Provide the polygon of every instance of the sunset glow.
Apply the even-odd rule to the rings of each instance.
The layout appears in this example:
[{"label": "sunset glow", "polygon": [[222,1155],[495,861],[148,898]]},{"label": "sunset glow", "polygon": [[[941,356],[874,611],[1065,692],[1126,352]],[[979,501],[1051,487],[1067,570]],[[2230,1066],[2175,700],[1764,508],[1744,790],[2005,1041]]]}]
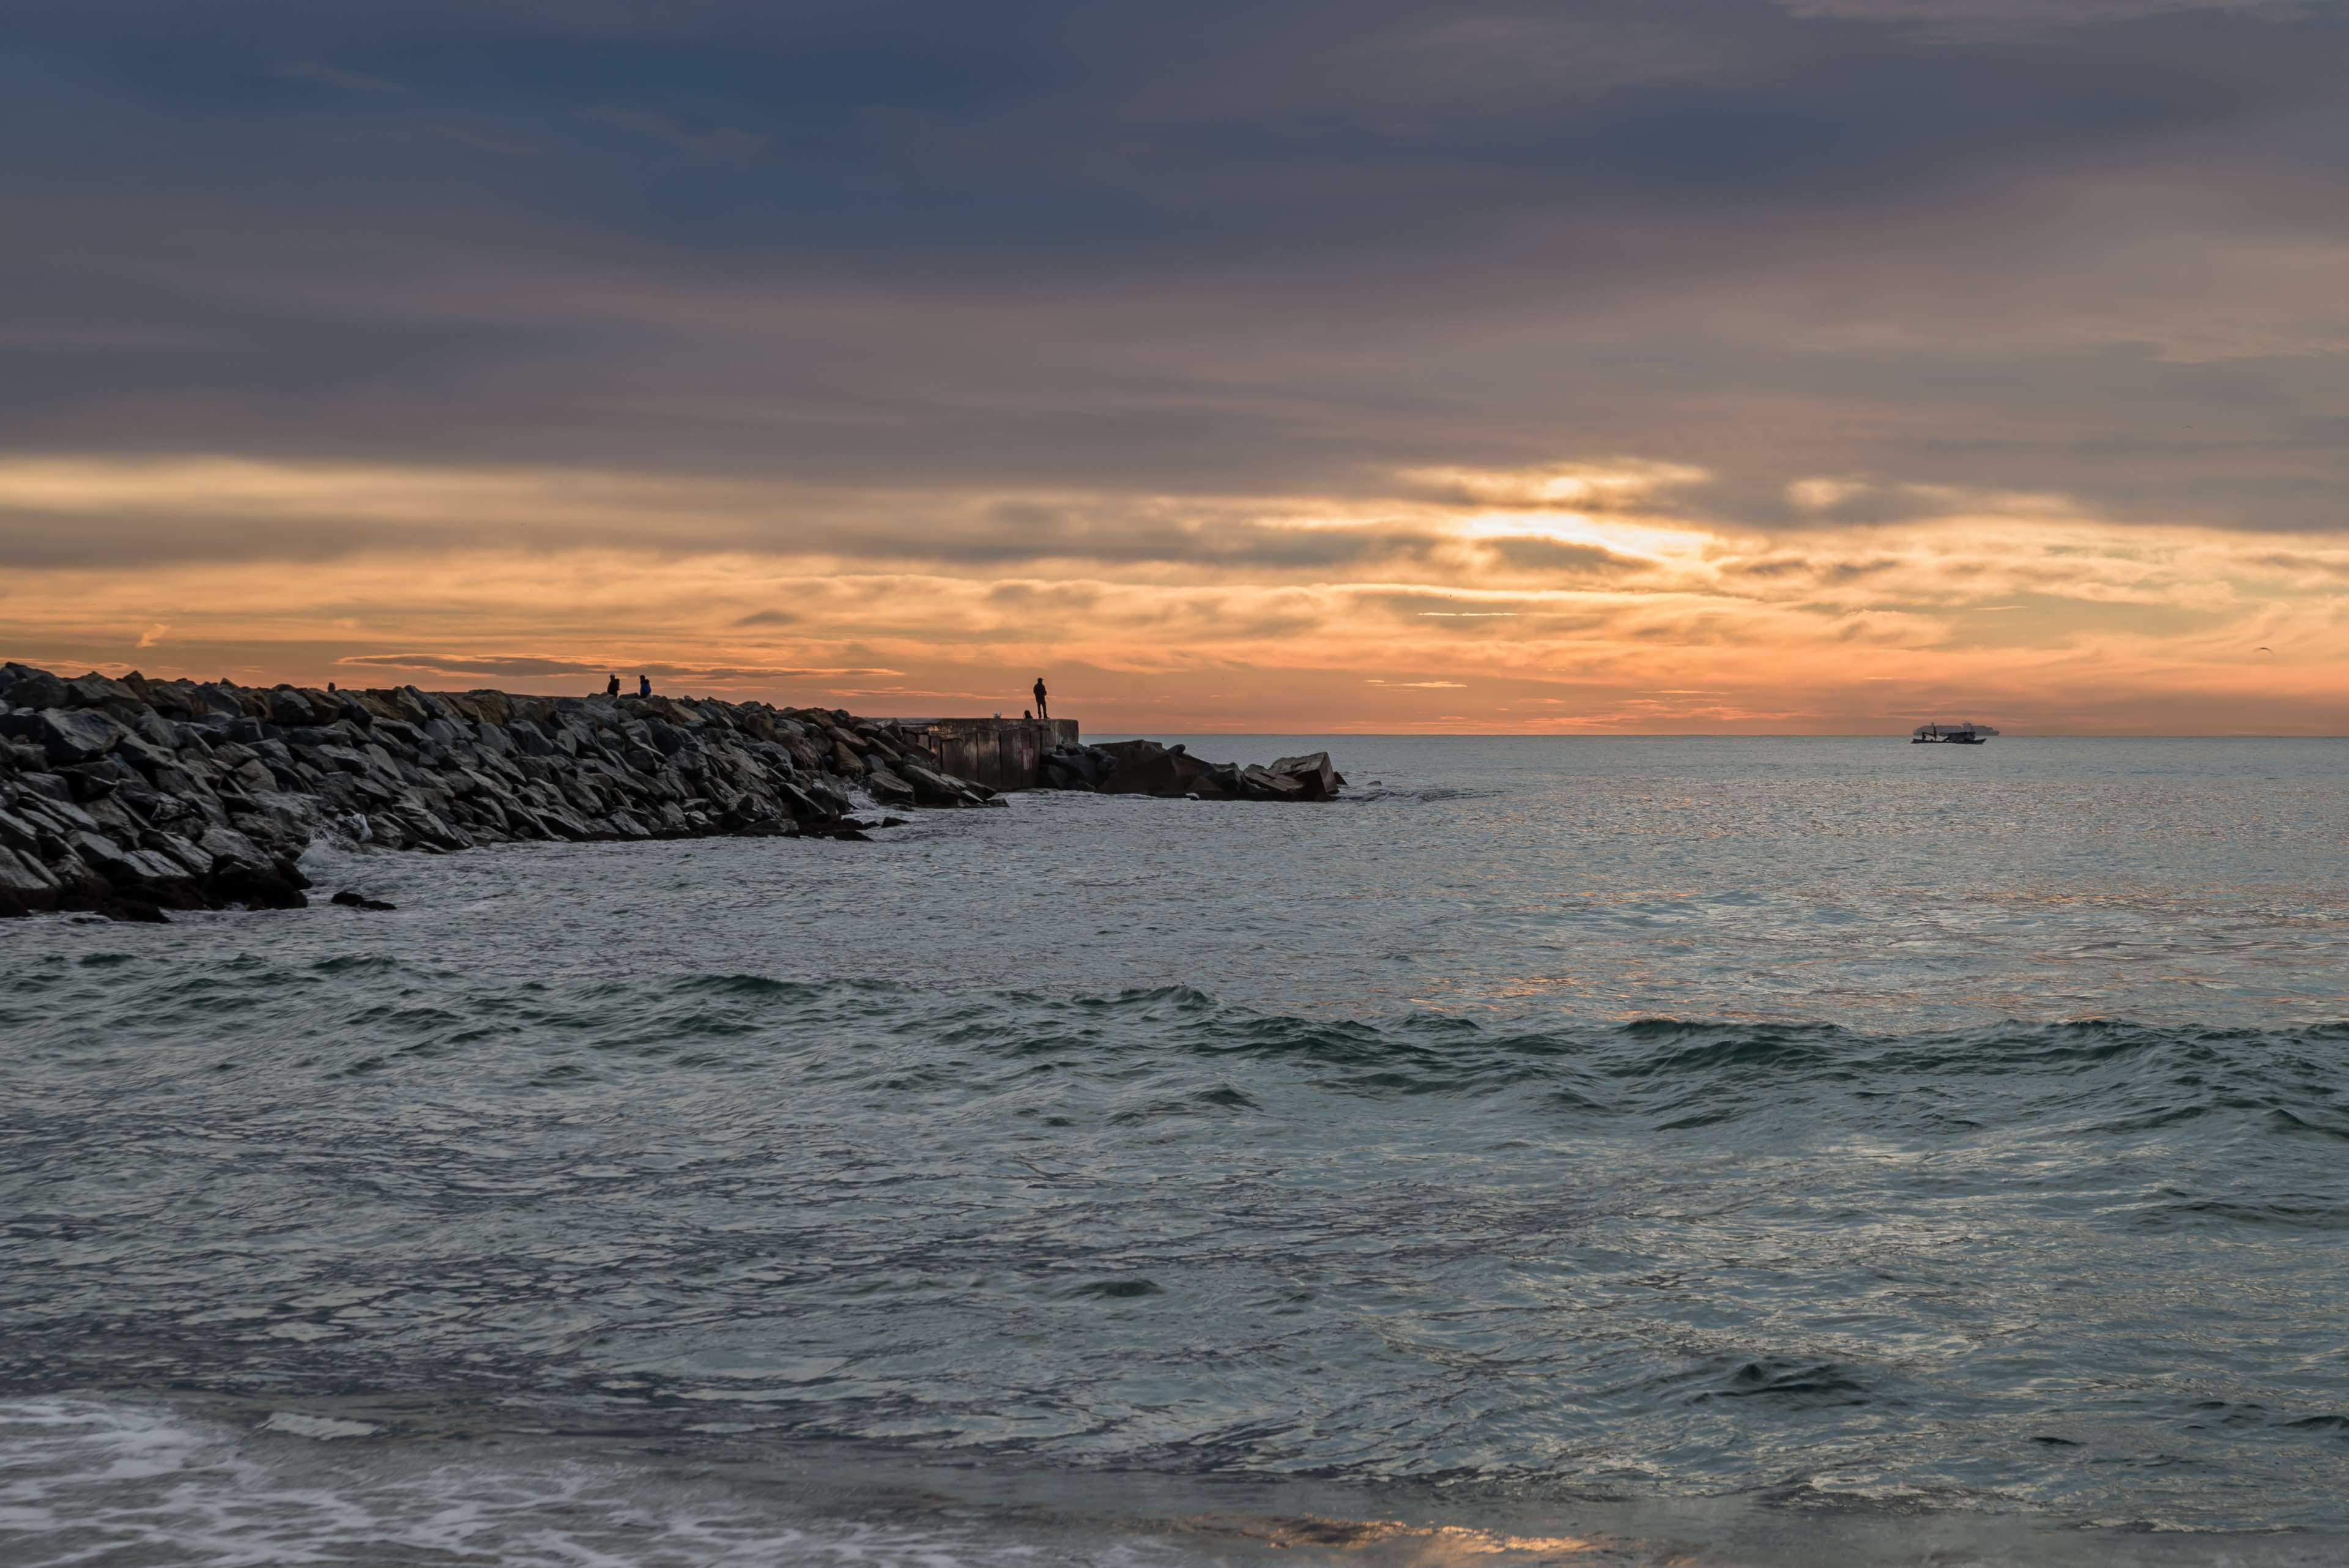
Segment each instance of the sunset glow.
[{"label": "sunset glow", "polygon": [[[572,691],[644,669],[668,687],[906,712],[1011,708],[1033,670],[1046,667],[1098,728],[1664,732],[1702,729],[1837,732],[1896,726],[1910,713],[1996,712],[2015,727],[2222,732],[2337,727],[2349,550],[2296,536],[2097,519],[2060,497],[1903,489],[1908,522],[1762,534],[1703,515],[1684,493],[1710,477],[1695,468],[1630,464],[1564,485],[1549,471],[1451,471],[1444,494],[1402,473],[1387,498],[770,493],[760,488],[596,472],[339,469],[212,459],[132,463],[38,462],[0,466],[0,499],[69,546],[108,529],[152,540],[147,562],[59,560],[12,574],[6,604],[24,656],[149,673]],[[251,550],[171,548],[216,528],[251,538]],[[1025,543],[1032,517],[1079,519],[1048,545]],[[1496,496],[1555,499],[1557,510],[1493,510]],[[1599,517],[1569,509],[1591,493],[1608,497]]]},{"label": "sunset glow", "polygon": [[[2014,732],[2344,732],[2349,630],[2349,237],[2325,138],[2340,129],[2339,13],[2302,6],[2106,0],[2061,17],[2002,0],[1754,1],[1675,18],[1645,9],[1358,12],[1344,26],[1009,36],[964,18],[930,40],[736,18],[728,49],[652,18],[626,38],[525,6],[486,28],[481,57],[569,62],[487,83],[407,37],[405,21],[277,33],[160,23],[189,68],[152,73],[69,8],[44,10],[30,47],[82,66],[25,77],[17,105],[55,134],[0,181],[12,210],[45,215],[8,242],[20,284],[0,307],[0,653],[76,670],[575,691],[642,670],[665,686],[899,712],[1016,711],[1037,673],[1094,731],[1899,732],[1923,717],[1984,717]],[[968,86],[908,119],[895,94],[949,57]],[[662,89],[625,84],[639,47],[667,51]]]}]

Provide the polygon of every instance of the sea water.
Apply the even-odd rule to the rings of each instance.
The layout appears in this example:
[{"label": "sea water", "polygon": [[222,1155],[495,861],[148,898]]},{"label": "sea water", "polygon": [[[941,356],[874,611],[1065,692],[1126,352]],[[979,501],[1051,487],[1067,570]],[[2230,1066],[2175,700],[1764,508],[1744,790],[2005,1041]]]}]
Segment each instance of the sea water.
[{"label": "sea water", "polygon": [[1000,811],[924,814],[867,844],[777,840],[502,847],[446,857],[312,851],[312,875],[398,909],[182,916],[166,929],[36,920],[0,924],[0,1561],[13,1565],[1435,1563],[2338,1563],[2349,1536],[2349,743],[2276,741],[1523,740],[1237,737],[1192,742],[1217,760],[1330,748],[1352,787],[1324,807],[1025,794]]}]

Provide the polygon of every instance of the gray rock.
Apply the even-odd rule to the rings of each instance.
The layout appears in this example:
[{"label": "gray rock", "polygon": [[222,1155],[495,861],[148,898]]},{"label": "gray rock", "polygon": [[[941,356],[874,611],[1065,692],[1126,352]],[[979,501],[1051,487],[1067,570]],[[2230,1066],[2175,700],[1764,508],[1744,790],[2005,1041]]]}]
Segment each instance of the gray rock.
[{"label": "gray rock", "polygon": [[378,717],[369,733],[375,742],[389,747],[395,747],[404,753],[412,753],[422,742],[424,738],[421,730],[416,725],[404,721]]},{"label": "gray rock", "polygon": [[222,863],[264,869],[272,864],[272,857],[249,837],[233,828],[216,826],[206,829],[197,846],[214,861],[215,867]]},{"label": "gray rock", "polygon": [[943,775],[919,764],[908,762],[901,764],[897,775],[911,788],[916,803],[927,806],[950,807],[965,804],[963,791]]},{"label": "gray rock", "polygon": [[189,693],[190,703],[195,712],[211,714],[222,718],[233,720],[244,716],[242,705],[233,694],[217,684],[204,683],[197,686]]},{"label": "gray rock", "polygon": [[130,729],[150,745],[164,753],[173,753],[188,742],[181,732],[188,727],[175,725],[152,711],[142,710],[130,720]]},{"label": "gray rock", "polygon": [[134,841],[152,826],[151,822],[126,802],[110,797],[91,799],[84,805],[85,813],[98,825],[98,830],[111,836],[119,836],[128,841]]},{"label": "gray rock", "polygon": [[134,730],[120,736],[112,755],[135,766],[150,778],[160,771],[177,768],[177,749],[169,745],[159,746]]},{"label": "gray rock", "polygon": [[318,714],[302,691],[286,685],[267,693],[268,711],[271,722],[288,728],[318,724],[330,716]]},{"label": "gray rock", "polygon": [[191,877],[201,878],[210,874],[213,865],[213,857],[196,844],[172,833],[159,830],[147,835],[142,841],[142,846],[170,858]]},{"label": "gray rock", "polygon": [[885,805],[912,805],[917,803],[917,793],[906,780],[880,763],[876,753],[867,769],[864,782],[867,789],[878,802]]},{"label": "gray rock", "polygon": [[0,721],[13,738],[27,741],[40,747],[47,763],[59,766],[91,762],[108,753],[129,732],[118,722],[100,711],[52,709],[27,713],[12,712]]},{"label": "gray rock", "polygon": [[39,842],[39,828],[33,820],[17,811],[0,805],[0,844],[30,852],[36,852]]},{"label": "gray rock", "polygon": [[[198,797],[212,793],[194,774],[174,763],[154,768],[150,776],[158,791],[166,795],[190,798]],[[190,810],[201,810],[201,805],[191,805]]]},{"label": "gray rock", "polygon": [[253,794],[249,809],[241,815],[235,825],[238,830],[267,845],[285,845],[297,850],[307,843],[318,825],[320,815],[315,797],[298,794],[265,791]]},{"label": "gray rock", "polygon": [[7,687],[7,701],[14,707],[37,710],[65,707],[69,700],[66,682],[49,672],[43,670],[28,670]]},{"label": "gray rock", "polygon": [[252,909],[300,909],[307,905],[298,875],[287,876],[291,865],[263,860],[257,864],[225,857],[216,857],[212,871],[203,887],[211,900],[222,905],[241,905]]},{"label": "gray rock", "polygon": [[21,789],[25,793],[61,802],[70,802],[72,797],[69,786],[62,776],[52,773],[39,772],[28,772],[20,776],[17,782]]},{"label": "gray rock", "polygon": [[142,847],[126,848],[102,833],[80,832],[72,836],[71,846],[118,887],[166,886],[190,880],[186,869],[167,857]]},{"label": "gray rock", "polygon": [[1298,779],[1304,787],[1304,798],[1310,800],[1328,800],[1335,797],[1344,781],[1331,765],[1328,752],[1318,753],[1277,760],[1268,770],[1273,774]]},{"label": "gray rock", "polygon": [[1305,781],[1289,775],[1277,774],[1260,765],[1249,765],[1242,770],[1242,780],[1256,799],[1304,801],[1307,797]]},{"label": "gray rock", "polygon": [[65,892],[60,884],[36,859],[19,856],[5,847],[0,847],[0,917],[14,917],[49,912],[59,908]]},{"label": "gray rock", "polygon": [[537,723],[526,719],[518,719],[506,725],[507,734],[512,744],[512,749],[524,755],[542,759],[556,754],[557,745]]},{"label": "gray rock", "polygon": [[402,806],[386,814],[398,822],[411,838],[444,850],[454,850],[471,846],[471,838],[436,812],[421,806]]},{"label": "gray rock", "polygon": [[19,812],[39,822],[46,822],[60,834],[69,834],[76,831],[98,831],[99,825],[87,811],[68,799],[60,799],[40,794],[28,794],[19,798]]},{"label": "gray rock", "polygon": [[128,707],[143,706],[136,693],[128,686],[93,671],[65,682],[66,705],[79,709],[105,708],[118,703]]}]

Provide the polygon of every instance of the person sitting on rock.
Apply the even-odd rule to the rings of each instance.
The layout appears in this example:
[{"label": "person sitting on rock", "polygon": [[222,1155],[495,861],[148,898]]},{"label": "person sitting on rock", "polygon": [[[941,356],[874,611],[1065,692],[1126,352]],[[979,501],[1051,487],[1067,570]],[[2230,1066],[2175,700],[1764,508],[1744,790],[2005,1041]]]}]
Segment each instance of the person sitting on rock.
[{"label": "person sitting on rock", "polygon": [[1035,703],[1035,715],[1040,720],[1049,720],[1047,705],[1047,690],[1042,677],[1039,675],[1032,689]]},{"label": "person sitting on rock", "polygon": [[616,698],[620,694],[621,687],[621,680],[615,671],[610,676],[605,693],[607,697]]},{"label": "person sitting on rock", "polygon": [[639,680],[639,691],[638,694],[640,698],[647,698],[653,693],[648,675],[640,673]]}]

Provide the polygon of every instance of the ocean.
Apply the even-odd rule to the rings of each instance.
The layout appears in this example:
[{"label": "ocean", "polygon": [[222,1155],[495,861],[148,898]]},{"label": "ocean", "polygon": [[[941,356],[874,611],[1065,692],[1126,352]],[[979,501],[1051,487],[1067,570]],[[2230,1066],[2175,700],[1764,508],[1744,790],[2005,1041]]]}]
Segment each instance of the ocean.
[{"label": "ocean", "polygon": [[[37,919],[0,924],[0,1552],[13,1568],[279,1565],[1309,1563],[2336,1563],[2349,1544],[2349,742],[2002,739],[1971,750],[1878,739],[1485,739],[1189,737],[1201,755],[1252,761],[1327,746],[1353,787],[1324,807],[1024,794],[999,812],[927,813],[867,844],[757,839],[500,847],[445,857],[313,849],[319,908],[129,928]],[[346,886],[396,903],[389,914],[325,907]]]}]

